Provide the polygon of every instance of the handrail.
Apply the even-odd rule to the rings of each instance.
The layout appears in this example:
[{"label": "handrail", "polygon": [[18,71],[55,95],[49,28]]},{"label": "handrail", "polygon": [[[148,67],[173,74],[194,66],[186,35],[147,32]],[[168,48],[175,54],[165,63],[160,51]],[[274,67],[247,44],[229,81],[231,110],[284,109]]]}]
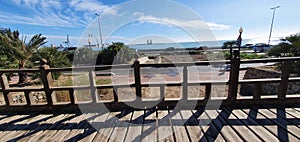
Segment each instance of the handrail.
[{"label": "handrail", "polygon": [[[136,60],[133,65],[116,65],[94,66],[77,67],[77,66],[66,68],[50,68],[47,64],[41,65],[39,69],[10,69],[0,70],[1,79],[0,77],[1,91],[3,94],[6,107],[10,107],[12,100],[8,97],[10,92],[24,92],[26,98],[27,106],[31,106],[31,101],[29,96],[30,92],[37,91],[44,91],[47,99],[47,105],[52,106],[56,105],[52,98],[52,93],[55,91],[64,90],[68,91],[71,100],[69,105],[77,105],[74,95],[74,90],[90,90],[92,95],[92,104],[98,103],[96,91],[97,89],[110,88],[114,89],[114,100],[112,104],[116,104],[121,103],[118,98],[117,90],[116,89],[128,87],[133,87],[136,91],[137,101],[142,101],[141,96],[142,98],[141,89],[143,87],[160,87],[161,90],[168,86],[182,86],[182,97],[181,99],[188,102],[188,86],[205,85],[205,97],[203,101],[198,101],[196,105],[204,105],[210,98],[211,88],[213,84],[229,84],[228,97],[223,103],[231,105],[241,102],[245,103],[245,100],[237,99],[237,95],[238,85],[248,83],[256,84],[265,83],[280,83],[279,91],[277,99],[284,99],[284,102],[289,102],[287,97],[286,96],[288,82],[293,82],[300,81],[300,78],[295,77],[291,79],[289,76],[290,72],[289,67],[291,61],[296,61],[300,60],[300,57],[269,58],[263,59],[241,60],[237,56],[230,60],[210,61],[191,62],[187,63],[141,64]],[[259,79],[239,80],[239,69],[240,64],[265,63],[268,62],[283,62],[284,66],[281,78],[267,79]],[[231,64],[229,81],[197,81],[191,82],[188,80],[189,76],[188,69],[189,66],[200,66],[215,65],[218,64]],[[178,82],[154,83],[142,83],[140,74],[141,68],[145,68],[148,67],[182,67],[182,81]],[[126,68],[130,68],[134,69],[134,83],[124,84],[119,84],[95,85],[95,76],[94,71],[97,71],[113,69],[123,69]],[[59,86],[57,87],[53,86],[51,74],[53,72],[69,72],[72,71],[84,71],[89,73],[89,85],[83,86]],[[9,87],[5,74],[6,73],[26,73],[40,73],[43,87],[37,88],[13,88]],[[251,104],[258,100],[261,100],[259,89],[255,88],[256,92],[253,96],[254,99],[247,100]],[[158,104],[162,106],[167,105],[175,105],[162,98],[162,102]],[[294,100],[290,102],[300,101],[300,99],[293,98]],[[255,87],[260,87],[259,85],[255,85]],[[159,96],[164,97],[164,95],[162,94]],[[159,91],[163,93],[165,91]]]},{"label": "handrail", "polygon": [[278,62],[289,61],[293,61],[300,60],[300,57],[282,57],[280,58],[269,58],[257,59],[241,60],[241,64],[256,63],[261,63],[274,62]]},{"label": "handrail", "polygon": [[39,72],[39,69],[0,69],[0,74],[7,73],[20,73],[25,72],[30,73]]}]

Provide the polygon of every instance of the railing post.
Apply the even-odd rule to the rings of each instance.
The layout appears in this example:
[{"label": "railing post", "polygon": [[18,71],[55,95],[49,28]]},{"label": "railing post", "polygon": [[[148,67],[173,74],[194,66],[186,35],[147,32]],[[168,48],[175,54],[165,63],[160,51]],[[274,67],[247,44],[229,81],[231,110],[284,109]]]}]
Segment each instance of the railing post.
[{"label": "railing post", "polygon": [[8,95],[9,93],[5,90],[9,88],[9,84],[7,78],[7,76],[3,73],[4,74],[0,74],[1,76],[0,80],[0,84],[2,89],[4,100],[6,105],[9,106],[10,105]]},{"label": "railing post", "polygon": [[53,86],[53,81],[52,77],[51,72],[49,72],[50,67],[51,66],[47,65],[47,61],[46,59],[42,59],[41,62],[40,68],[39,68],[41,76],[41,79],[44,86],[44,90],[46,95],[47,103],[49,105],[53,105],[52,94],[51,86],[52,88]]},{"label": "railing post", "polygon": [[237,98],[238,83],[239,79],[239,75],[240,61],[239,53],[236,49],[234,52],[234,58],[231,59],[230,69],[229,86],[228,95],[228,99],[230,102],[234,102]]},{"label": "railing post", "polygon": [[97,97],[98,99],[97,95],[97,92],[95,80],[94,78],[95,74],[93,70],[90,70],[89,73],[89,77],[90,87],[91,95],[93,103],[97,103]]},{"label": "railing post", "polygon": [[70,96],[70,100],[71,104],[75,104],[74,90],[75,89],[71,89],[68,91]]},{"label": "railing post", "polygon": [[160,85],[160,97],[161,101],[165,101],[165,85]]},{"label": "railing post", "polygon": [[187,101],[188,97],[188,71],[187,66],[183,66],[183,75],[182,90],[182,100]]},{"label": "railing post", "polygon": [[30,91],[24,91],[25,97],[27,104],[27,106],[31,106],[32,104],[32,103],[30,99],[30,98],[29,94],[30,96]]},{"label": "railing post", "polygon": [[253,99],[260,99],[261,97],[262,89],[262,85],[264,84],[260,83],[255,83],[254,86],[253,95]]},{"label": "railing post", "polygon": [[211,97],[211,92],[212,84],[210,83],[206,84],[205,85],[205,96],[204,100],[210,100],[211,99],[210,95]]},{"label": "railing post", "polygon": [[281,80],[278,91],[278,98],[285,99],[283,98],[287,98],[286,97],[288,86],[289,75],[291,71],[291,61],[284,61],[281,69],[282,74],[281,75]]},{"label": "railing post", "polygon": [[133,65],[134,71],[135,85],[136,95],[137,99],[135,100],[140,101],[142,100],[141,82],[140,68],[140,64],[138,60],[135,60]]},{"label": "railing post", "polygon": [[119,102],[118,93],[118,87],[113,87],[113,92],[114,98],[114,102]]}]

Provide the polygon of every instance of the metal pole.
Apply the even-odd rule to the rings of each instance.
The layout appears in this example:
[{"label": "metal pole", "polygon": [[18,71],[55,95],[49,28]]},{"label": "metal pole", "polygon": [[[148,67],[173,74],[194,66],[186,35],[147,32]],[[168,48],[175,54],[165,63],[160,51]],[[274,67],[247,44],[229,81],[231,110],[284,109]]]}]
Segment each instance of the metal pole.
[{"label": "metal pole", "polygon": [[103,50],[103,45],[102,34],[101,27],[100,20],[99,16],[101,16],[97,13],[94,14],[97,16],[98,26],[100,37],[100,42],[102,50]]},{"label": "metal pole", "polygon": [[270,9],[273,10],[273,14],[271,24],[270,33],[268,43],[269,46],[270,44],[270,42],[272,33],[274,20],[275,14],[276,9],[280,7],[281,6],[277,6]]}]

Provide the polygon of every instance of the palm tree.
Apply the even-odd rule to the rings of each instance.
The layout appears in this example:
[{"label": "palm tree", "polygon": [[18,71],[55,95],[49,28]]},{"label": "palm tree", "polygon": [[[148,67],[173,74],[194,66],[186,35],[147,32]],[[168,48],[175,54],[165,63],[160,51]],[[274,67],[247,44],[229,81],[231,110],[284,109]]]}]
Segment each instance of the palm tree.
[{"label": "palm tree", "polygon": [[[67,57],[67,51],[59,51],[55,48],[45,47],[46,48],[42,48],[38,49],[36,53],[35,52],[31,59],[30,57],[31,62],[40,61],[42,59],[46,59],[50,67],[54,68],[69,67],[72,65]],[[53,72],[52,75],[53,78],[56,79],[60,76],[60,72]]]},{"label": "palm tree", "polygon": [[[20,40],[20,35],[19,31],[13,31],[13,32],[9,29],[4,29],[6,30],[1,30],[0,35],[0,42],[1,50],[2,54],[11,55],[9,56],[18,62],[18,68],[20,69],[25,68],[26,64],[29,59],[38,48],[46,43],[46,37],[44,37],[40,34],[35,35],[30,39],[28,43],[26,43],[26,37],[21,39]],[[19,84],[23,83],[27,81],[26,76],[27,75],[23,73],[19,73]]]},{"label": "palm tree", "polygon": [[[283,57],[293,57],[300,56],[300,33],[296,33],[298,34],[294,34],[280,40],[282,41],[282,42],[275,46],[274,46],[268,51],[268,55],[270,56]],[[296,72],[299,76],[300,74],[300,62],[297,61],[297,62],[291,64],[292,66],[292,72]]]},{"label": "palm tree", "polygon": [[227,41],[223,43],[222,49],[226,49],[231,48],[235,45],[236,45],[236,41],[232,40],[234,41]]}]

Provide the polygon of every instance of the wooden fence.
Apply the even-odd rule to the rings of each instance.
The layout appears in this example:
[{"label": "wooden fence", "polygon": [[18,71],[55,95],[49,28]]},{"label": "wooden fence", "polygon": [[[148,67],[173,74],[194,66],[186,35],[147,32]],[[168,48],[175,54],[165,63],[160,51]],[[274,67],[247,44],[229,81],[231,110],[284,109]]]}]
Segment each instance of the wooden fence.
[{"label": "wooden fence", "polygon": [[[300,77],[290,77],[291,67],[291,63],[299,61],[300,57],[277,58],[273,58],[249,60],[242,60],[242,62],[238,56],[236,56],[230,60],[222,61],[206,61],[187,63],[161,64],[140,64],[139,61],[135,61],[133,65],[94,66],[62,68],[51,68],[45,64],[41,65],[39,69],[0,70],[0,76],[1,92],[3,93],[4,101],[0,107],[0,110],[13,109],[11,110],[41,109],[41,110],[58,108],[58,109],[70,107],[71,108],[78,108],[78,104],[87,106],[90,105],[104,104],[109,109],[114,110],[118,110],[126,108],[131,108],[136,104],[140,105],[146,109],[149,109],[149,106],[162,108],[167,107],[175,107],[180,103],[182,108],[188,107],[192,104],[195,105],[191,107],[203,106],[208,104],[212,105],[217,104],[236,106],[246,105],[267,104],[285,104],[300,103],[300,97],[287,97],[286,94],[289,82],[300,82]],[[282,62],[281,78],[258,79],[239,80],[240,67],[241,64],[264,63],[269,62]],[[230,64],[230,72],[229,79],[226,81],[189,81],[189,72],[188,67],[193,66],[208,66],[214,64]],[[182,68],[182,81],[174,83],[143,83],[141,80],[141,68],[146,68],[148,67],[161,68],[174,67],[178,67]],[[128,84],[121,84],[97,85],[95,82],[95,71],[109,70],[112,69],[126,69],[131,68],[133,71],[134,79],[134,83]],[[88,72],[89,85],[71,86],[53,86],[53,81],[51,73],[56,72],[71,72],[73,71],[80,71]],[[8,82],[6,75],[8,73],[39,73],[43,87],[32,88],[34,87],[11,87]],[[261,98],[261,88],[263,83],[280,83],[279,87],[277,97],[269,98]],[[223,84],[228,85],[228,95],[226,99],[212,99],[211,94],[212,86],[216,84]],[[135,88],[135,90],[136,100],[128,102],[124,102],[120,101],[117,89],[126,87],[130,87]],[[160,87],[160,100],[142,100],[142,87]],[[181,98],[178,100],[165,100],[165,86],[181,86],[182,88]],[[203,99],[193,100],[189,99],[188,94],[188,86],[205,86],[205,95]],[[98,98],[97,89],[103,89],[105,88],[113,88],[114,98],[112,102],[99,102]],[[240,84],[254,84],[254,92],[252,97],[238,97],[238,90]],[[76,97],[74,95],[74,90],[90,90],[92,98],[91,102],[85,103],[76,101]],[[68,91],[69,93],[70,102],[66,103],[56,103],[53,98],[53,91]],[[29,94],[36,91],[45,93],[45,103],[37,105],[32,103],[33,101]],[[9,97],[12,92],[23,92],[25,96],[24,104],[19,105],[15,103],[16,99],[17,98]],[[155,106],[151,106],[151,104],[155,104]],[[39,99],[38,95],[36,99]]]}]

